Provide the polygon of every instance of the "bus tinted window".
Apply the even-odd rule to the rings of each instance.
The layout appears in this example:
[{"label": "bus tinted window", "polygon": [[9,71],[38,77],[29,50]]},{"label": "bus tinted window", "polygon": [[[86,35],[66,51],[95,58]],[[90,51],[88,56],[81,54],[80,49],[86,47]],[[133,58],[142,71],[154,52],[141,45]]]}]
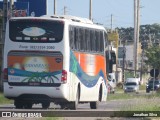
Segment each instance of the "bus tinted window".
[{"label": "bus tinted window", "polygon": [[92,50],[90,48],[90,33],[89,29],[85,29],[85,37],[86,45],[85,43],[86,49],[84,50],[88,51]]},{"label": "bus tinted window", "polygon": [[106,35],[106,33],[102,30],[95,29],[91,28],[75,26],[70,26],[69,32],[70,46],[72,50],[82,51],[85,52],[102,53],[104,52],[104,44],[107,39],[105,39],[104,34]]},{"label": "bus tinted window", "polygon": [[70,45],[71,49],[75,49],[74,40],[75,40],[74,29],[73,27],[70,27],[69,32],[70,41]]},{"label": "bus tinted window", "polygon": [[63,39],[63,35],[64,23],[59,21],[44,20],[34,19],[25,19],[21,20],[10,20],[9,23],[9,36],[12,41],[18,42],[22,42],[39,43],[52,43],[59,42]]}]

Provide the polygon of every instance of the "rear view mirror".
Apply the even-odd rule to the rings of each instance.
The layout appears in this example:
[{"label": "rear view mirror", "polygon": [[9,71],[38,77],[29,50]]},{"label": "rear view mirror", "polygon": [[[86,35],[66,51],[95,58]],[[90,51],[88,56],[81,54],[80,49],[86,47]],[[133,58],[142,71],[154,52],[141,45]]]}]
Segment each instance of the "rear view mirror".
[{"label": "rear view mirror", "polygon": [[111,81],[111,77],[112,76],[108,75],[108,80]]},{"label": "rear view mirror", "polygon": [[115,52],[112,51],[111,54],[111,58],[112,64],[116,64],[116,56]]}]

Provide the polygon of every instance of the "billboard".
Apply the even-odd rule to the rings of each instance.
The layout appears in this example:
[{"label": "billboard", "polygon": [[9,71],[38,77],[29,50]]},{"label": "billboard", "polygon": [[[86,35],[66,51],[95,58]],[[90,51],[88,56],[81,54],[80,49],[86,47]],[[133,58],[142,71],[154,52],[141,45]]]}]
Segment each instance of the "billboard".
[{"label": "billboard", "polygon": [[[12,12],[13,16],[28,16],[29,14],[29,2],[14,2],[13,13]],[[0,11],[3,11],[3,1],[0,1]],[[9,2],[8,4],[8,10],[9,8]],[[9,12],[8,14],[10,14]]]},{"label": "billboard", "polygon": [[17,0],[17,2],[28,2],[29,4],[29,13],[27,14],[31,15],[32,12],[34,12],[36,17],[43,15],[46,15],[47,13],[47,0]]}]

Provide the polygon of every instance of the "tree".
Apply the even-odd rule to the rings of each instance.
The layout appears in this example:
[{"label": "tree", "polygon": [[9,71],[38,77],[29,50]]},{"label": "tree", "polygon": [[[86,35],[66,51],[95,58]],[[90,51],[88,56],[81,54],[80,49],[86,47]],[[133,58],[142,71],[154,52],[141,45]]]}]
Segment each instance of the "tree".
[{"label": "tree", "polygon": [[160,48],[158,44],[157,46],[153,46],[147,49],[146,48],[145,54],[147,58],[147,60],[145,60],[145,63],[148,65],[152,66],[152,67],[160,70]]},{"label": "tree", "polygon": [[118,42],[119,36],[118,32],[114,31],[115,32],[108,32],[108,40],[111,42],[113,42],[115,47],[117,48],[118,46]]},{"label": "tree", "polygon": [[[148,38],[145,38],[145,40],[149,40],[149,35],[150,37],[151,35],[151,40],[154,41],[155,39],[159,39],[160,37],[160,24],[154,23],[156,24],[148,25],[150,24],[146,25],[141,25],[140,28],[140,42],[143,41],[144,37],[144,36],[148,36]],[[119,34],[119,39],[120,37],[123,41],[123,37],[124,38],[127,40],[133,41],[134,39],[134,28],[130,27],[128,28],[115,28],[117,29]]]}]

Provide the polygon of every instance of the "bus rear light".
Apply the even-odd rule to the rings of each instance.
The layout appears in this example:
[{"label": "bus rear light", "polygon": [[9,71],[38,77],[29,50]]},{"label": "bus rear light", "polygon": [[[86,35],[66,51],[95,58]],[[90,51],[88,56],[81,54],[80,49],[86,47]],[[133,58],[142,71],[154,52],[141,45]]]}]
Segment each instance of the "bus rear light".
[{"label": "bus rear light", "polygon": [[64,83],[68,82],[67,81],[67,71],[66,70],[62,70],[61,82]]},{"label": "bus rear light", "polygon": [[5,68],[3,71],[3,76],[4,80],[8,80],[8,68]]}]

